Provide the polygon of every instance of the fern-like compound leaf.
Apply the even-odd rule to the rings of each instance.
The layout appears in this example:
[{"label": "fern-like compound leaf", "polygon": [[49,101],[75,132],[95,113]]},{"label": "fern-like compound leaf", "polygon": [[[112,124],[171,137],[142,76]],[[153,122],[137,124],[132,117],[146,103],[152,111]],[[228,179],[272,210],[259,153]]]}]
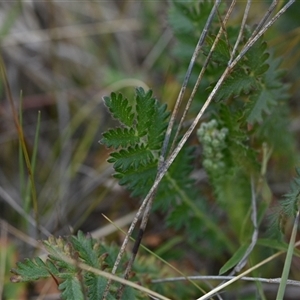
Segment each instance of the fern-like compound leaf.
[{"label": "fern-like compound leaf", "polygon": [[[119,128],[111,129],[103,134],[102,143],[119,151],[113,151],[110,155],[108,162],[113,163],[116,173],[114,176],[119,179],[119,183],[126,186],[129,190],[133,191],[135,195],[143,196],[147,193],[154,181],[158,165],[159,153],[163,142],[164,136],[168,123],[169,113],[166,109],[166,105],[161,104],[154,98],[151,90],[146,92],[141,88],[137,88],[135,97],[131,102],[135,110],[134,119],[130,128]],[[105,101],[110,104],[113,100],[110,100],[106,96]],[[120,100],[126,98],[120,96]],[[115,113],[113,116],[118,117]],[[116,97],[111,95],[112,98]]]},{"label": "fern-like compound leaf", "polygon": [[113,116],[115,118],[122,124],[126,126],[131,127],[133,124],[134,117],[134,113],[132,108],[129,104],[128,100],[125,97],[124,99],[122,94],[111,93],[110,97],[104,97],[104,100],[106,105]]}]

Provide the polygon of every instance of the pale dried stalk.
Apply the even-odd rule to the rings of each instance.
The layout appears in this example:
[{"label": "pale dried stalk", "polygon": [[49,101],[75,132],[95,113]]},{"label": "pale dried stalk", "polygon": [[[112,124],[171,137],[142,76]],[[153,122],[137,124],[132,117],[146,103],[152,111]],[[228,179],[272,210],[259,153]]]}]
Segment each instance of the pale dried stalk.
[{"label": "pale dried stalk", "polygon": [[243,18],[237,40],[236,41],[234,47],[232,51],[231,56],[229,63],[229,64],[231,63],[233,59],[238,46],[243,35],[244,30],[246,23],[246,22],[249,12],[251,5],[252,0],[247,0],[247,4],[244,13]]},{"label": "pale dried stalk", "polygon": [[235,4],[236,4],[236,0],[232,1],[232,2],[224,19],[223,24],[220,28],[220,29],[216,37],[208,55],[204,63],[191,94],[189,98],[186,106],[181,119],[176,133],[174,138],[172,147],[171,148],[173,151],[173,147],[175,142],[176,141],[187,113],[191,105],[199,86],[206,70],[209,63],[214,50],[221,36],[225,29],[224,24],[225,26],[231,14]]}]

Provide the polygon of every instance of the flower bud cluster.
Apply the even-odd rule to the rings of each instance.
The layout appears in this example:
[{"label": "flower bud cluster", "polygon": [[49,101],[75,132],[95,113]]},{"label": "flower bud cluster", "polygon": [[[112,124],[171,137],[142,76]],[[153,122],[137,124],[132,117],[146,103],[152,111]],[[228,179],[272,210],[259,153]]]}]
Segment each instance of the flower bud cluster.
[{"label": "flower bud cluster", "polygon": [[225,167],[223,150],[226,148],[226,138],[228,133],[228,129],[224,127],[220,129],[217,121],[214,119],[206,123],[202,123],[200,127],[197,132],[198,139],[202,143],[203,149],[203,165],[208,173],[222,173]]}]

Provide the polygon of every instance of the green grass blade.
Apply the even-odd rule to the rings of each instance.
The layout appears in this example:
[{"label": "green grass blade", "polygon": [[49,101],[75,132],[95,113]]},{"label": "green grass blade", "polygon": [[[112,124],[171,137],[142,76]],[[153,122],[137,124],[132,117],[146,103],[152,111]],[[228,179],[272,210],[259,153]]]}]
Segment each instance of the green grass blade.
[{"label": "green grass blade", "polygon": [[[32,175],[34,176],[36,164],[36,160],[38,147],[38,143],[40,130],[41,118],[41,113],[42,112],[38,111],[37,123],[34,141],[33,151],[31,159],[31,161]],[[28,182],[28,183],[24,199],[25,199],[25,205],[24,203],[25,209],[27,211],[27,213],[30,207],[30,195],[32,192],[31,187],[32,189],[31,182]]]},{"label": "green grass blade", "polygon": [[294,223],[294,224],[287,253],[285,262],[280,283],[277,295],[276,300],[280,300],[284,299],[285,288],[286,288],[288,277],[290,270],[293,255],[295,244],[297,230],[299,222],[299,211],[298,209],[297,214]]}]

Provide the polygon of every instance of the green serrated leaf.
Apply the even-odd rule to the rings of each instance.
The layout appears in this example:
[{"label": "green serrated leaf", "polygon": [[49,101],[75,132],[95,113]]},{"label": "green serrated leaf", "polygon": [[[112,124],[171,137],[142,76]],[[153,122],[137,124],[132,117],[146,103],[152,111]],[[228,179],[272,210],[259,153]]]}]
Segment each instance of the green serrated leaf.
[{"label": "green serrated leaf", "polygon": [[23,262],[19,262],[17,263],[17,267],[16,269],[12,269],[12,273],[13,273],[18,276],[15,277],[15,282],[22,282],[33,281],[37,280],[41,278],[47,278],[51,276],[45,263],[38,257],[31,259],[26,258]]},{"label": "green serrated leaf", "polygon": [[269,61],[270,66],[267,71],[263,76],[263,83],[259,92],[253,95],[250,102],[246,105],[247,117],[247,122],[251,124],[258,122],[261,123],[264,121],[263,114],[267,114],[271,112],[273,107],[279,104],[282,100],[286,99],[287,95],[287,86],[280,82],[281,71],[277,69],[280,63],[280,60],[272,61],[272,65]]},{"label": "green serrated leaf", "polygon": [[[267,63],[266,62],[269,57],[269,53],[265,51],[268,49],[267,48],[267,44],[265,40],[261,37],[247,52],[244,57],[242,61],[242,63],[249,67],[250,72],[256,76],[262,75],[264,69],[260,68]],[[247,28],[246,26],[244,41],[245,39],[245,42],[249,39],[252,33],[248,26]]]},{"label": "green serrated leaf", "polygon": [[125,171],[129,168],[134,167],[132,168],[137,169],[141,166],[146,164],[154,158],[152,152],[148,149],[142,144],[141,146],[137,145],[133,148],[134,147],[129,147],[126,149],[122,149],[118,152],[114,152],[110,154],[111,158],[110,157],[107,162],[114,163],[114,168],[118,170],[118,172]]},{"label": "green serrated leaf", "polygon": [[148,129],[148,139],[149,149],[154,150],[159,150],[161,149],[166,130],[168,125],[169,113],[166,109],[167,107],[166,105],[162,105],[160,106],[156,105],[155,110],[155,112],[152,118],[151,117],[150,125]]},{"label": "green serrated leaf", "polygon": [[261,123],[263,120],[263,113],[269,113],[269,106],[271,105],[275,105],[277,101],[274,101],[274,96],[271,90],[262,89],[259,93],[256,94],[251,97],[251,101],[253,105],[247,118],[247,122],[251,124],[257,122]]},{"label": "green serrated leaf", "polygon": [[78,253],[80,258],[87,264],[95,268],[100,268],[99,259],[100,255],[102,254],[99,247],[95,247],[95,241],[91,236],[87,236],[82,233],[80,230],[77,235],[77,237],[73,236],[71,236],[71,241],[74,248]]},{"label": "green serrated leaf", "polygon": [[67,242],[61,237],[55,238],[54,236],[50,236],[48,239],[48,240],[43,241],[43,243],[49,253],[57,257],[61,257],[62,254],[67,255],[71,254],[70,253],[70,245],[67,245]]},{"label": "green serrated leaf", "polygon": [[184,202],[183,204],[179,205],[176,206],[168,217],[167,222],[169,223],[167,224],[172,224],[173,227],[178,230],[179,229],[181,229],[186,223],[186,221],[185,216],[189,215],[190,209]]},{"label": "green serrated leaf", "polygon": [[78,279],[78,278],[70,276],[60,284],[58,288],[62,291],[62,294],[61,295],[63,300],[75,300],[73,299],[80,300],[84,300],[84,296],[82,291],[81,288],[81,284]]},{"label": "green serrated leaf", "polygon": [[114,118],[118,119],[120,123],[126,126],[130,127],[133,125],[134,115],[132,108],[129,104],[128,99],[124,98],[122,94],[117,94],[113,92],[114,93],[111,93],[110,97],[106,96],[103,98],[107,107],[108,107],[110,111]]},{"label": "green serrated leaf", "polygon": [[47,259],[46,264],[49,271],[49,273],[50,271],[52,275],[57,276],[59,277],[60,275],[60,271],[50,259]]},{"label": "green serrated leaf", "polygon": [[192,22],[191,21],[187,16],[182,13],[182,9],[183,8],[179,7],[180,3],[174,3],[175,5],[170,7],[171,8],[168,15],[168,20],[170,24],[175,32],[176,33],[185,33],[185,34],[193,31],[194,27]]},{"label": "green serrated leaf", "polygon": [[132,287],[126,286],[124,290],[124,292],[121,299],[124,300],[132,299],[136,299],[137,294],[135,290]]},{"label": "green serrated leaf", "polygon": [[146,135],[150,126],[151,120],[154,114],[156,101],[152,96],[152,92],[151,90],[147,91],[147,93],[142,89],[144,88],[137,88],[136,91],[136,104],[137,120],[136,129],[139,136],[140,137],[142,137]]},{"label": "green serrated leaf", "polygon": [[135,130],[132,128],[114,128],[116,129],[111,129],[104,133],[103,137],[100,141],[101,143],[106,145],[108,147],[112,147],[116,149],[120,147],[125,147],[131,146],[140,142],[140,138],[135,134]]},{"label": "green serrated leaf", "polygon": [[[217,44],[212,54],[212,55],[211,59],[215,62],[222,65],[226,66],[228,62],[230,59],[230,54],[229,50],[230,48],[227,43],[227,42],[221,39],[220,39]],[[215,36],[210,36],[206,38],[207,47],[206,45],[203,49],[204,54],[207,55],[208,55],[209,52],[212,45],[213,45],[215,38]]]},{"label": "green serrated leaf", "polygon": [[224,273],[231,269],[239,263],[244,256],[249,246],[248,244],[245,244],[241,246],[233,255],[224,265],[221,269],[220,268],[219,275],[225,274]]},{"label": "green serrated leaf", "polygon": [[119,185],[126,185],[129,190],[133,191],[131,196],[145,196],[149,190],[154,181],[157,172],[158,162],[153,160],[144,165],[140,165],[138,169],[130,168],[126,170],[122,170],[122,173],[118,173],[113,176],[119,179]]},{"label": "green serrated leaf", "polygon": [[84,279],[85,283],[88,288],[88,299],[91,300],[95,300],[102,299],[103,294],[107,283],[107,279],[103,277],[90,273],[85,273]]},{"label": "green serrated leaf", "polygon": [[269,56],[269,53],[265,52],[265,51],[267,47],[267,43],[264,41],[261,42],[259,41],[252,46],[246,54],[244,58],[245,64],[249,67],[250,71],[255,73],[255,71],[259,68],[265,63]]},{"label": "green serrated leaf", "polygon": [[255,78],[249,75],[241,70],[238,70],[229,76],[224,82],[221,86],[215,98],[216,101],[225,100],[233,96],[237,96],[243,93],[248,94],[251,90],[259,88]]},{"label": "green serrated leaf", "polygon": [[[197,29],[201,29],[205,26],[205,21],[209,15],[212,8],[212,3],[209,1],[201,2],[197,1],[191,2],[187,2],[172,0],[173,4],[172,8],[169,13],[169,21],[174,29],[176,33],[184,33],[186,34],[191,33]],[[221,12],[222,10],[221,5],[219,8]]]},{"label": "green serrated leaf", "polygon": [[74,274],[78,271],[77,270],[76,266],[65,261],[64,257],[59,257],[54,255],[50,255],[48,256],[55,265],[56,267],[60,269],[60,275],[61,277],[62,273],[68,274],[68,277],[70,274]]},{"label": "green serrated leaf", "polygon": [[50,236],[47,240],[43,241],[43,244],[49,253],[50,253],[48,257],[50,258],[55,265],[57,267],[64,270],[67,270],[66,274],[71,273],[76,273],[77,267],[72,264],[69,263],[65,261],[65,256],[72,258],[74,257],[74,249],[73,249],[71,244],[63,238],[61,237],[56,238],[52,236]]},{"label": "green serrated leaf", "polygon": [[255,75],[260,76],[267,72],[270,66],[268,65],[270,64],[263,64],[255,70]]}]

